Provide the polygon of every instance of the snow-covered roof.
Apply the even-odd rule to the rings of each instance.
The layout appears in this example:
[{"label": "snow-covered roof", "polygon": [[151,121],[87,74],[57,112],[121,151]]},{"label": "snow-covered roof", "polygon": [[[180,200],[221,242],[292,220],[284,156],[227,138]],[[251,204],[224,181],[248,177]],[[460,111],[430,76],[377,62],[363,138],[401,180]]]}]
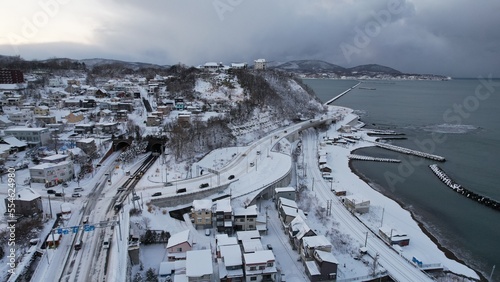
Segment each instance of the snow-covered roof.
[{"label": "snow-covered roof", "polygon": [[234,216],[247,216],[252,215],[257,216],[257,206],[255,205],[251,205],[253,206],[249,206],[246,208],[241,207],[235,208],[234,209]]},{"label": "snow-covered roof", "polygon": [[93,138],[86,138],[82,139],[76,141],[78,142],[83,143],[91,143],[95,141],[95,139]]},{"label": "snow-covered roof", "polygon": [[9,118],[3,115],[0,115],[0,121],[4,123],[11,123],[13,122],[9,120]]},{"label": "snow-covered roof", "polygon": [[300,216],[304,218],[306,217],[302,210],[297,208],[294,208],[286,206],[282,206],[281,208],[283,211],[285,215],[296,217],[296,216]]},{"label": "snow-covered roof", "polygon": [[186,277],[200,277],[206,275],[210,275],[213,273],[212,258],[211,251],[207,249],[208,250],[193,250],[187,252],[186,263]]},{"label": "snow-covered roof", "polygon": [[58,160],[65,159],[69,156],[68,155],[62,154],[57,154],[49,156],[48,156],[41,159],[43,161],[53,161]]},{"label": "snow-covered roof", "polygon": [[193,208],[195,211],[206,210],[211,210],[212,204],[212,200],[208,199],[203,199],[201,200],[193,200]]},{"label": "snow-covered roof", "polygon": [[281,206],[285,206],[293,208],[298,208],[298,206],[296,202],[292,200],[282,197],[281,198],[280,196],[279,201],[281,204]]},{"label": "snow-covered roof", "polygon": [[249,253],[264,250],[262,243],[260,239],[250,239],[246,240],[243,240],[242,243],[244,253]]},{"label": "snow-covered roof", "polygon": [[71,204],[67,203],[63,203],[62,205],[61,203],[61,211],[64,213],[71,212]]},{"label": "snow-covered roof", "polygon": [[261,237],[258,231],[256,230],[252,230],[248,231],[237,231],[236,234],[238,241],[241,241],[253,239],[260,239]]},{"label": "snow-covered roof", "polygon": [[13,147],[26,147],[27,145],[28,144],[24,141],[20,140],[13,136],[6,136],[2,138],[4,142]]},{"label": "snow-covered roof", "polygon": [[313,260],[309,261],[306,261],[305,264],[306,268],[307,268],[309,273],[312,275],[321,275],[321,273],[315,261]]},{"label": "snow-covered roof", "polygon": [[322,261],[330,262],[331,263],[337,264],[339,263],[335,256],[332,253],[319,250],[315,250],[316,256],[316,257]]},{"label": "snow-covered roof", "polygon": [[6,131],[18,131],[33,132],[37,132],[47,130],[46,128],[41,128],[35,127],[37,128],[21,127],[13,127],[5,130]]},{"label": "snow-covered roof", "polygon": [[275,257],[272,251],[270,250],[261,250],[263,251],[259,251],[252,253],[247,253],[243,255],[244,259],[246,265],[251,264],[260,264],[275,261]]},{"label": "snow-covered roof", "polygon": [[280,188],[275,188],[275,193],[286,192],[295,192],[295,188],[293,187],[278,187]]},{"label": "snow-covered roof", "polygon": [[293,231],[297,231],[297,234],[296,232],[295,237],[299,239],[303,237],[307,232],[311,230],[310,228],[303,218],[299,215],[292,220],[290,224],[290,229]]},{"label": "snow-covered roof", "polygon": [[233,245],[238,244],[237,239],[236,237],[230,237],[226,234],[217,234],[215,237],[217,242],[217,246],[220,247],[220,246]]},{"label": "snow-covered roof", "polygon": [[224,262],[226,266],[233,266],[242,265],[242,261],[241,250],[239,246],[240,245],[230,245],[226,246],[222,246],[220,247],[220,251],[221,257],[223,257]]},{"label": "snow-covered roof", "polygon": [[187,229],[186,230],[176,233],[171,236],[168,241],[167,248],[170,248],[174,246],[178,245],[182,243],[187,242],[192,246],[192,240],[190,235],[190,231],[191,230]]},{"label": "snow-covered roof", "polygon": [[258,59],[253,62],[258,63],[263,63],[267,61],[264,59]]},{"label": "snow-covered roof", "polygon": [[364,199],[361,195],[355,194],[351,194],[353,195],[349,195],[345,196],[345,200],[346,199],[354,203],[358,203],[357,204],[368,202],[368,203],[371,201]]},{"label": "snow-covered roof", "polygon": [[216,201],[216,211],[228,212],[232,212],[232,208],[230,202],[230,198],[226,198]]},{"label": "snow-covered roof", "polygon": [[315,236],[303,237],[303,244],[305,248],[327,247],[329,246],[330,247],[332,246],[331,242],[323,235],[319,235]]},{"label": "snow-covered roof", "polygon": [[32,189],[30,188],[26,188],[17,192],[17,200],[28,201],[32,201],[36,199],[41,197],[41,195]]}]

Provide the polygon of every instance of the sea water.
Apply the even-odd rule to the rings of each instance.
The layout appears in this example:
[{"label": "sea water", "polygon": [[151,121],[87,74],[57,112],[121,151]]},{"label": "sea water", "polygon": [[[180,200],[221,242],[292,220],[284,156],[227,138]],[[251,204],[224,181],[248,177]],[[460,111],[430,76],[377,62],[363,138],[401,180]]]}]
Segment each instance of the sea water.
[{"label": "sea water", "polygon": [[[360,115],[367,128],[388,129],[403,133],[406,140],[389,140],[392,144],[427,152],[445,157],[447,162],[437,164],[458,183],[470,190],[500,202],[500,81],[489,82],[487,78],[482,79],[456,79],[449,81],[365,81],[359,86],[367,89],[356,88],[332,104],[352,108]],[[360,154],[403,159],[401,164],[353,161],[353,167],[357,173],[364,176],[375,189],[396,200],[405,208],[413,212],[415,216],[438,241],[440,245],[453,253],[457,258],[489,278],[493,265],[497,265],[492,281],[500,281],[500,212],[479,204],[453,191],[438,180],[428,167],[433,161],[405,155],[378,148],[367,148],[356,151]],[[310,86],[324,103],[358,82],[353,80],[304,79],[304,82]]]}]

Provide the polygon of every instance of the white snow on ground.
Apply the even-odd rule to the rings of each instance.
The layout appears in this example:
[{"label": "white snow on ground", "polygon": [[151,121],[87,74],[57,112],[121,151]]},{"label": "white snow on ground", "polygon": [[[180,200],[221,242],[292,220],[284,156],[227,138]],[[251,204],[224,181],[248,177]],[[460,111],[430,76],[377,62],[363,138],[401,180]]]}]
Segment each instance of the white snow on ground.
[{"label": "white snow on ground", "polygon": [[[343,190],[370,200],[371,204],[369,213],[358,217],[377,234],[383,208],[384,212],[384,224],[405,232],[410,236],[410,245],[399,249],[400,254],[410,260],[414,256],[425,263],[440,263],[450,271],[470,277],[477,278],[476,273],[468,267],[446,258],[443,252],[423,233],[407,211],[403,209],[395,202],[375,191],[350,171],[347,157],[353,149],[372,145],[364,140],[352,145],[324,145],[323,150],[328,153],[327,161],[332,169],[333,183],[326,182],[322,179],[308,179],[309,189],[316,184],[315,192],[308,190],[306,194],[318,205],[326,206],[326,199],[319,194],[320,189],[332,187],[337,190]],[[235,180],[228,189],[232,196],[234,206],[244,206],[259,192],[262,186],[279,178],[287,172],[292,163],[289,155],[268,151],[269,147],[277,142],[275,135],[283,135],[282,130],[267,136],[250,146],[217,150],[199,162],[209,167],[217,167],[221,172],[221,182],[226,183],[230,174],[235,175]],[[319,234],[344,239],[341,243],[334,242],[334,254],[340,262],[339,274],[343,278],[356,277],[367,274],[367,267],[363,261],[351,260],[351,256],[364,242],[345,228],[336,225],[335,213],[328,219],[314,216],[314,204],[310,209],[308,221]],[[287,239],[283,233],[272,202],[261,202],[260,213],[265,214],[267,206],[269,234],[262,239],[264,245],[271,243],[280,268],[286,274],[289,281],[305,281],[302,263],[297,262],[298,255],[296,251],[292,251]],[[190,228],[195,235],[195,249],[214,248],[214,231],[211,236],[205,236],[204,230],[194,230],[189,220],[185,222],[170,218],[167,211],[172,208],[163,209],[145,206],[142,216],[150,219],[145,221],[141,218],[132,216],[131,223],[145,228],[147,223],[151,229],[166,230],[172,234]],[[37,269],[36,277],[43,277],[42,281],[54,281],[61,274],[56,271],[46,271],[54,268],[49,265],[63,265],[66,255],[72,247],[73,235],[64,235],[59,249],[48,251],[40,263],[47,266]],[[162,244],[140,248],[145,271],[150,267],[157,269],[160,263],[165,257],[165,249]],[[116,193],[113,189],[126,178],[126,171],[135,171],[142,157],[132,164],[125,164],[114,170],[111,176],[112,183],[104,197],[111,197]],[[162,174],[155,171],[163,166],[158,161],[151,170],[155,175],[141,178],[140,189],[152,192]],[[109,265],[124,273],[127,257],[126,252],[118,252],[118,248],[112,247],[110,252],[113,257],[120,256],[118,260],[112,259]],[[80,181],[80,186],[85,188],[83,194],[87,195],[104,174],[104,167],[93,176]],[[66,198],[51,201],[53,213],[59,212],[60,204],[65,200],[77,205],[82,205],[84,198]],[[78,225],[82,215],[76,208],[65,226]],[[335,110],[348,120],[357,118],[350,109],[336,108]],[[46,199],[45,189],[42,184],[32,184],[32,188],[36,190]],[[17,171],[17,180],[28,178],[29,171],[26,169]],[[178,166],[173,172],[175,178],[182,179],[183,166]],[[128,220],[126,215],[122,219],[122,236],[126,235]],[[72,181],[65,191],[67,196],[79,184]],[[92,259],[92,253],[86,253],[84,264],[89,264]],[[325,135],[331,138],[335,136],[334,126]],[[317,162],[311,162],[306,165],[310,169],[317,167]],[[313,138],[307,141],[314,145],[319,143],[317,138]],[[92,236],[92,240],[86,236],[87,245],[91,245],[96,236]],[[98,207],[95,212],[101,214],[106,207]],[[367,241],[379,240],[370,234]],[[123,281],[121,274],[116,273],[118,281]],[[62,192],[62,186],[57,186],[54,190]],[[355,133],[368,139],[364,132]],[[236,166],[227,171],[223,166]],[[43,207],[48,211],[46,200]],[[338,228],[343,234],[335,233]],[[120,234],[114,234],[115,240]],[[195,183],[193,189],[198,189]],[[341,202],[334,202],[335,206]],[[255,154],[258,149],[261,153]],[[6,196],[3,190],[2,195]]]},{"label": "white snow on ground", "polygon": [[236,79],[232,79],[233,76],[223,73],[205,79],[198,78],[196,81],[194,91],[199,93],[199,98],[204,99],[211,101],[227,101],[229,96],[231,101],[241,101],[245,99],[243,90]]}]

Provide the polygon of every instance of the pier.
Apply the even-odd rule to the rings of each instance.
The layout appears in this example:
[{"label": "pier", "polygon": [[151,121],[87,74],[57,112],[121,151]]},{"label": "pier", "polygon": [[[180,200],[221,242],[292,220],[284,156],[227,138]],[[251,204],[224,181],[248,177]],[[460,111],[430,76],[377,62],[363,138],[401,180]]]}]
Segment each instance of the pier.
[{"label": "pier", "polygon": [[360,81],[359,83],[348,89],[336,96],[331,99],[324,104],[327,105],[333,102],[341,97],[352,90],[356,87],[362,83]]},{"label": "pier", "polygon": [[373,142],[376,146],[382,148],[402,153],[421,157],[426,158],[437,161],[444,162],[445,158],[441,156],[431,154],[406,148],[393,145],[384,143],[377,142]]},{"label": "pier", "polygon": [[351,154],[347,156],[349,157],[348,158],[352,160],[372,161],[382,162],[399,163],[402,161],[397,159],[384,158],[380,158],[368,156],[352,154]]},{"label": "pier", "polygon": [[487,197],[480,195],[469,190],[459,184],[455,182],[440,168],[436,164],[428,165],[432,171],[443,183],[456,192],[463,195],[468,198],[473,200],[479,203],[494,209],[500,212],[500,203]]}]

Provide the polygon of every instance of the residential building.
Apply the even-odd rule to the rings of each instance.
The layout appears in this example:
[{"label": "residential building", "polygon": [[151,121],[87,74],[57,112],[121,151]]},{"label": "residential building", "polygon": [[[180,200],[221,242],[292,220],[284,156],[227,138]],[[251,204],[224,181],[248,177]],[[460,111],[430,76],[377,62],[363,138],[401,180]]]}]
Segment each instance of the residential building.
[{"label": "residential building", "polygon": [[260,233],[256,230],[253,230],[249,231],[237,231],[236,234],[237,239],[240,244],[244,241],[248,240],[257,239],[261,240],[261,236]]},{"label": "residential building", "polygon": [[46,187],[56,186],[57,184],[71,180],[74,176],[74,170],[72,161],[64,161],[55,164],[51,163],[42,163],[33,167],[29,168],[30,174],[31,182],[38,183],[45,183]]},{"label": "residential building", "polygon": [[231,63],[231,69],[235,70],[242,69],[247,69],[248,65],[246,62],[242,62],[244,63]]},{"label": "residential building", "polygon": [[256,205],[254,205],[244,208],[235,208],[234,211],[234,220],[235,230],[238,231],[256,230],[257,209]]},{"label": "residential building", "polygon": [[26,188],[17,192],[14,200],[11,200],[11,198],[5,198],[6,210],[9,210],[12,203],[15,205],[15,214],[25,216],[34,216],[43,213],[43,207],[41,197],[37,192],[30,188]]},{"label": "residential building", "polygon": [[338,261],[332,253],[319,250],[315,250],[313,254],[314,260],[305,261],[306,274],[309,278],[311,282],[322,281],[335,281],[337,278]]},{"label": "residential building", "polygon": [[95,124],[96,130],[95,134],[120,134],[118,127],[119,123],[117,122],[109,122],[107,123],[97,123]]},{"label": "residential building", "polygon": [[25,125],[28,123],[33,121],[33,114],[31,111],[25,110],[21,110],[23,111],[14,112],[9,114],[8,117],[10,121],[17,125]]},{"label": "residential building", "polygon": [[65,154],[57,154],[49,156],[40,159],[40,162],[43,163],[48,163],[55,164],[69,160],[69,156]]},{"label": "residential building", "polygon": [[221,246],[220,247],[220,256],[217,260],[218,264],[220,281],[227,282],[239,282],[243,281],[244,277],[243,264],[242,259],[242,255],[240,247],[238,244]]},{"label": "residential building", "polygon": [[195,228],[201,228],[203,229],[212,227],[212,200],[208,199],[203,199],[201,200],[194,200],[193,202],[193,206],[191,212],[191,217],[193,221]]},{"label": "residential building", "polygon": [[278,187],[280,188],[275,188],[274,193],[274,198],[275,200],[280,198],[280,197],[288,199],[294,201],[296,201],[296,192],[294,187]]},{"label": "residential building", "polygon": [[243,253],[253,253],[255,252],[264,250],[262,243],[260,239],[245,239],[241,241],[241,248],[243,251]]},{"label": "residential building", "polygon": [[28,145],[40,145],[45,146],[50,139],[50,131],[46,128],[39,128],[17,127],[12,128],[4,129],[4,134],[7,136],[13,136],[20,140],[24,141],[28,143]]},{"label": "residential building", "polygon": [[0,115],[0,129],[5,129],[9,127],[14,125],[14,121],[13,123],[7,116],[2,115],[1,117]]},{"label": "residential building", "polygon": [[24,83],[24,76],[22,71],[18,70],[5,69],[1,69],[0,72],[0,84],[13,84]]},{"label": "residential building", "polygon": [[81,149],[85,152],[85,154],[89,155],[89,156],[96,152],[97,152],[97,146],[94,138],[85,138],[76,141],[76,147],[80,148]]},{"label": "residential building", "polygon": [[186,253],[186,276],[188,282],[212,282],[213,277],[213,271],[212,256],[211,252],[208,248],[207,250],[191,250]]},{"label": "residential building", "polygon": [[271,250],[264,250],[255,252],[243,254],[246,282],[257,281],[276,281],[276,275],[277,271],[276,267],[275,256]]},{"label": "residential building", "polygon": [[216,245],[216,255],[219,259],[220,257],[220,247],[224,246],[233,245],[238,245],[238,242],[236,237],[230,237],[226,234],[217,234],[215,235]]},{"label": "residential building", "polygon": [[191,234],[189,229],[182,231],[174,234],[169,238],[167,246],[166,245],[167,251],[168,261],[172,261],[184,259],[186,258],[186,252],[192,250],[193,242]]},{"label": "residential building", "polygon": [[347,209],[352,212],[364,213],[368,213],[370,205],[370,201],[362,198],[357,195],[347,195],[349,196],[345,196],[342,200]]},{"label": "residential building", "polygon": [[0,138],[0,144],[4,144],[9,146],[9,153],[13,153],[21,151],[23,151],[27,148],[28,144],[24,141],[20,140],[13,136],[4,136]]},{"label": "residential building", "polygon": [[227,198],[219,200],[216,203],[216,208],[215,212],[216,224],[217,232],[221,232],[229,234],[232,234],[234,229],[233,228],[233,217],[232,208],[230,204],[230,198]]},{"label": "residential building", "polygon": [[304,237],[300,248],[299,253],[303,261],[312,260],[313,258],[314,251],[318,250],[326,252],[331,252],[332,250],[332,245],[330,241],[323,235],[318,235],[314,236]]},{"label": "residential building", "polygon": [[39,116],[46,116],[50,114],[50,112],[49,107],[45,106],[38,106],[33,109],[34,113],[34,115]]},{"label": "residential building", "polygon": [[76,124],[74,128],[74,133],[77,134],[85,135],[86,134],[93,134],[94,132],[95,124],[93,123],[79,123],[81,124]]},{"label": "residential building", "polygon": [[289,227],[289,239],[291,243],[293,249],[298,249],[302,243],[302,239],[305,237],[310,236],[314,236],[316,235],[315,231],[312,230],[301,216],[298,216],[290,222]]},{"label": "residential building", "polygon": [[387,226],[383,226],[379,228],[379,234],[382,239],[389,244],[392,245],[396,244],[400,246],[405,246],[409,245],[410,240],[409,236],[405,233],[397,230],[393,228]]},{"label": "residential building", "polygon": [[258,60],[254,60],[254,69],[257,70],[265,70],[266,68],[266,60],[264,59],[256,59]]},{"label": "residential building", "polygon": [[67,121],[67,123],[77,123],[84,120],[84,115],[83,113],[77,114],[74,113],[70,113],[68,116],[64,117]]},{"label": "residential building", "polygon": [[42,127],[47,127],[44,125],[50,124],[56,124],[56,117],[54,116],[44,115],[46,116],[34,116],[35,123],[39,125],[43,125]]}]

